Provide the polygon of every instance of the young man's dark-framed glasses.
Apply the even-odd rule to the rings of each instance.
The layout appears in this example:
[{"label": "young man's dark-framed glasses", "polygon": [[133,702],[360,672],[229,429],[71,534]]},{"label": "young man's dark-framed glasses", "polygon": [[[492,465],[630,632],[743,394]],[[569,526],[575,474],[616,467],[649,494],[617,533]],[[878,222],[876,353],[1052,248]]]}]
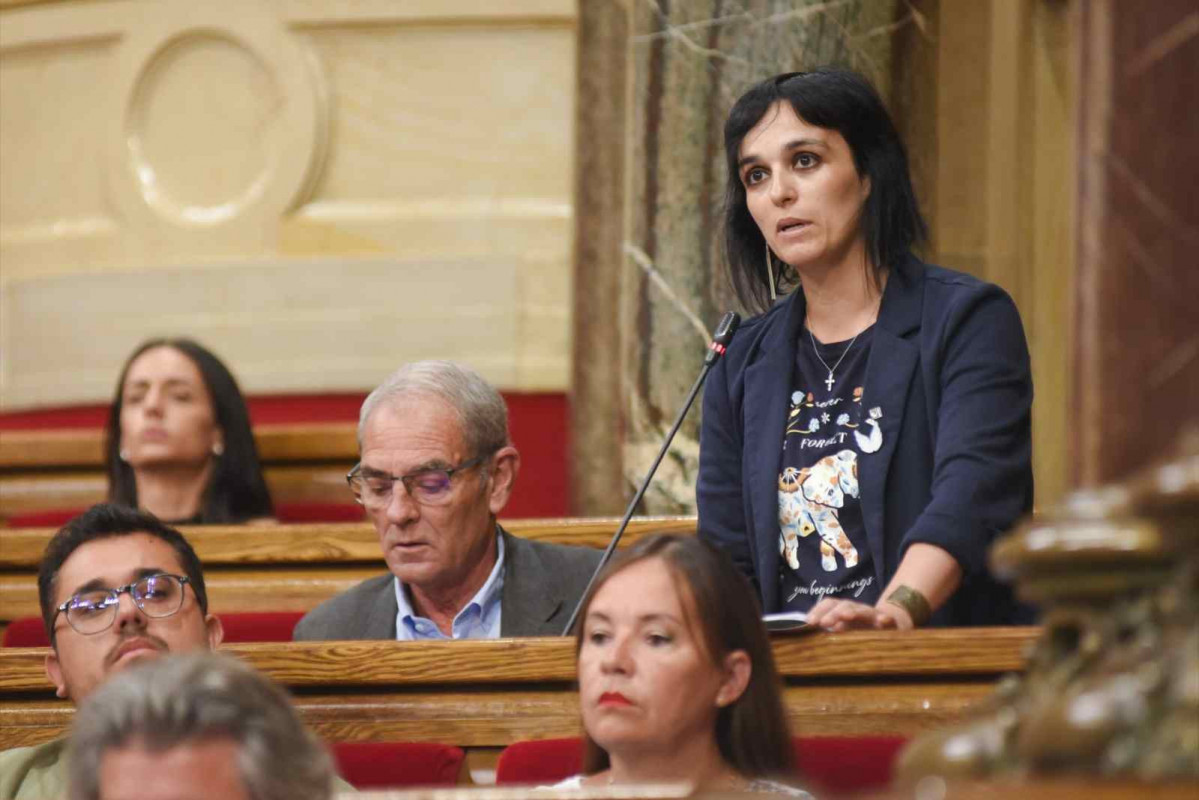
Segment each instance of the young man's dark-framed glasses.
[{"label": "young man's dark-framed glasses", "polygon": [[57,607],[55,618],[64,612],[68,622],[75,631],[84,635],[93,635],[108,629],[116,618],[121,594],[129,593],[137,607],[147,616],[157,618],[168,617],[178,612],[182,606],[184,598],[184,585],[190,581],[187,577],[165,573],[160,573],[146,576],[124,586],[112,589],[98,589],[79,592]]},{"label": "young man's dark-framed glasses", "polygon": [[427,469],[400,476],[370,471],[364,473],[361,463],[357,465],[347,474],[346,479],[358,503],[369,508],[379,508],[390,502],[395,483],[401,481],[410,496],[417,502],[424,505],[442,505],[450,501],[453,477],[478,465],[488,458],[490,454],[478,456],[453,467],[444,469]]}]

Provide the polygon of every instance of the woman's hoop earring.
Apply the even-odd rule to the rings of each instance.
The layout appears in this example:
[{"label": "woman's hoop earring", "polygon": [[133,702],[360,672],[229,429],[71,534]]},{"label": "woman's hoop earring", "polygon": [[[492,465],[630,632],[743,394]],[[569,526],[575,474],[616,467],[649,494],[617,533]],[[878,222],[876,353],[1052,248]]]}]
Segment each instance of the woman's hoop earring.
[{"label": "woman's hoop earring", "polygon": [[765,246],[765,261],[768,275],[771,300],[772,304],[777,300],[776,287],[772,263],[772,256],[768,242]]}]

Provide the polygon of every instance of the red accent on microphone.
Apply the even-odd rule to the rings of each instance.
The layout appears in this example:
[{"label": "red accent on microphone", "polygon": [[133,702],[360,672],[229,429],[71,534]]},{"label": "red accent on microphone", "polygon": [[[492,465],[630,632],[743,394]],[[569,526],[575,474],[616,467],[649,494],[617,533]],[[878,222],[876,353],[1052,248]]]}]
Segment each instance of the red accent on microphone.
[{"label": "red accent on microphone", "polygon": [[726,351],[726,347],[714,341],[710,343],[710,350],[714,351],[719,355],[723,355]]}]

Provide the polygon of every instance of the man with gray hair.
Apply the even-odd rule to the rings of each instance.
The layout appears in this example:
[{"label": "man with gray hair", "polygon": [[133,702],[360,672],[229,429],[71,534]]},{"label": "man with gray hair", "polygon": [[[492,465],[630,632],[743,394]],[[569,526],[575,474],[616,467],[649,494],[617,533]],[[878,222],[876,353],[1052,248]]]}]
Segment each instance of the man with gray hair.
[{"label": "man with gray hair", "polygon": [[348,786],[335,778],[332,759],[321,743],[303,727],[285,692],[247,665],[226,656],[207,654],[174,656],[155,660],[113,678],[92,694],[76,715],[69,748],[69,797],[73,800],[152,797],[162,800],[217,796],[225,800],[325,800]]},{"label": "man with gray hair", "polygon": [[596,549],[538,543],[509,535],[495,521],[511,495],[520,465],[519,453],[509,440],[506,407],[500,394],[471,368],[446,361],[424,361],[406,364],[369,395],[361,409],[358,433],[361,460],[347,477],[354,495],[376,528],[390,573],[369,580],[311,610],[294,629],[295,640],[370,639],[406,640],[558,635],[582,593],[601,556]]}]

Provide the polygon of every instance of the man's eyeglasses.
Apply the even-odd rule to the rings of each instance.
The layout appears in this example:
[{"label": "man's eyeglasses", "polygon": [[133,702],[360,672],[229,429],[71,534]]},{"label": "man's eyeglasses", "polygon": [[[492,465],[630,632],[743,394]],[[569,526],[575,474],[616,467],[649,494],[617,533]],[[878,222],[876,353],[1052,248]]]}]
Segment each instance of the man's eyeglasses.
[{"label": "man's eyeglasses", "polygon": [[99,589],[80,592],[70,598],[58,607],[51,628],[59,615],[65,613],[68,622],[73,629],[82,635],[93,635],[108,629],[116,618],[121,594],[129,593],[137,607],[147,616],[157,618],[168,617],[178,612],[182,606],[184,598],[184,585],[190,581],[187,577],[164,573],[147,576],[124,586],[113,589]]},{"label": "man's eyeglasses", "polygon": [[491,454],[478,456],[451,468],[422,470],[402,476],[394,476],[384,473],[371,472],[364,474],[361,463],[357,465],[347,474],[346,479],[358,503],[370,509],[377,509],[389,504],[396,481],[401,481],[411,498],[420,504],[434,506],[448,503],[452,495],[452,480],[455,475],[467,471],[485,461]]}]

